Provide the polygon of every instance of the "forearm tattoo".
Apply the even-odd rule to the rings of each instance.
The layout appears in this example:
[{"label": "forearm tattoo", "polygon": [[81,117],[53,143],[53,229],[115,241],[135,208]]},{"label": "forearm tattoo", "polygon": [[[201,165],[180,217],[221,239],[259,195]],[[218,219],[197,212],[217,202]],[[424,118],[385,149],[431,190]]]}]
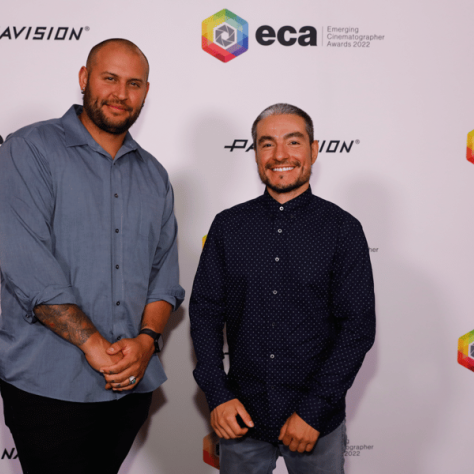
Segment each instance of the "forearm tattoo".
[{"label": "forearm tattoo", "polygon": [[78,306],[71,304],[65,304],[61,305],[42,305],[36,306],[34,310],[37,318],[46,326],[61,337],[75,345],[80,346],[86,342],[90,336],[98,331],[89,318],[80,310]]}]

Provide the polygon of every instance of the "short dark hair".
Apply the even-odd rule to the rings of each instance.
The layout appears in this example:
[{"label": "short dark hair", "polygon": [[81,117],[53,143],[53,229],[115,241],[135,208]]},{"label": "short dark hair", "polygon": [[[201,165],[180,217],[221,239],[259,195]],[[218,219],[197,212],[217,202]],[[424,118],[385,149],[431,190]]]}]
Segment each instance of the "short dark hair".
[{"label": "short dark hair", "polygon": [[252,138],[255,146],[257,138],[257,126],[260,121],[270,116],[279,115],[296,115],[304,119],[307,133],[309,137],[310,145],[314,140],[314,129],[312,120],[310,116],[305,112],[301,109],[295,106],[289,104],[283,103],[278,103],[268,107],[260,113],[253,123],[252,128]]},{"label": "short dark hair", "polygon": [[147,64],[147,80],[149,75],[149,63],[147,58],[141,50],[132,42],[126,39],[120,38],[110,38],[99,43],[92,48],[88,55],[86,64],[86,68],[90,71],[92,68],[93,63],[97,54],[102,48],[110,43],[116,43],[121,45],[129,49],[142,55],[145,60]]}]

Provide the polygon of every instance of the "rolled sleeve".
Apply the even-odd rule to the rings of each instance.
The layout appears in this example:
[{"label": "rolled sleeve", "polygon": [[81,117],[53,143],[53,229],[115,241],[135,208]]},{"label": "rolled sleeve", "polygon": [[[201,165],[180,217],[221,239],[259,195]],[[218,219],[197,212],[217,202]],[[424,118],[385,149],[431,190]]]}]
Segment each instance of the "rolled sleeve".
[{"label": "rolled sleeve", "polygon": [[162,300],[166,301],[172,305],[174,311],[180,306],[184,299],[185,295],[184,289],[179,285],[179,270],[177,240],[177,224],[173,209],[174,207],[174,198],[172,186],[169,184],[164,208],[162,225],[159,242],[154,256],[148,290],[146,304]]},{"label": "rolled sleeve", "polygon": [[26,312],[31,315],[35,306],[42,304],[76,304],[75,296],[63,270],[54,256],[51,229],[54,210],[54,192],[50,171],[46,160],[39,149],[31,145],[22,137],[13,137],[6,140],[0,151],[0,268],[9,288],[15,295]]}]

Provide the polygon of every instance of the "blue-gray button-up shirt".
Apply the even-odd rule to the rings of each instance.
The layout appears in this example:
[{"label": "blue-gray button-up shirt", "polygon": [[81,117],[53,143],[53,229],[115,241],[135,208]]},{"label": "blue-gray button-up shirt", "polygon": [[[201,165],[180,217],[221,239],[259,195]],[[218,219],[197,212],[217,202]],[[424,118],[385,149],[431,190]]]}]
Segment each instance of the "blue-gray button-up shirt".
[{"label": "blue-gray button-up shirt", "polygon": [[[104,377],[91,368],[80,350],[41,324],[34,316],[33,307],[42,304],[76,304],[87,314],[103,336],[110,341],[138,336],[145,304],[164,299],[177,308],[184,298],[184,291],[178,283],[177,226],[173,210],[173,192],[166,171],[154,157],[144,150],[127,134],[122,146],[114,159],[95,142],[78,118],[82,108],[76,104],[61,118],[33,124],[12,134],[0,148],[0,261],[1,283],[0,354],[0,378],[25,391],[46,397],[79,402],[96,402],[116,399],[126,394],[104,390]],[[134,391],[151,392],[167,379],[157,355],[153,356],[144,377]]]}]

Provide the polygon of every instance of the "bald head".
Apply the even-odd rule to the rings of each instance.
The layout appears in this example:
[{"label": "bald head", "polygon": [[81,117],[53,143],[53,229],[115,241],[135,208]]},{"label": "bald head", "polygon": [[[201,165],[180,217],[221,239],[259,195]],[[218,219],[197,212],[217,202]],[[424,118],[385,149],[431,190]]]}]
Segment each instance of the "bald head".
[{"label": "bald head", "polygon": [[86,67],[89,72],[92,70],[96,62],[97,56],[102,49],[107,46],[115,46],[123,48],[127,50],[131,53],[136,54],[142,57],[146,64],[146,77],[148,80],[149,70],[149,64],[147,59],[143,52],[132,42],[128,40],[119,38],[111,38],[113,39],[108,39],[94,46],[91,50],[87,58]]}]

